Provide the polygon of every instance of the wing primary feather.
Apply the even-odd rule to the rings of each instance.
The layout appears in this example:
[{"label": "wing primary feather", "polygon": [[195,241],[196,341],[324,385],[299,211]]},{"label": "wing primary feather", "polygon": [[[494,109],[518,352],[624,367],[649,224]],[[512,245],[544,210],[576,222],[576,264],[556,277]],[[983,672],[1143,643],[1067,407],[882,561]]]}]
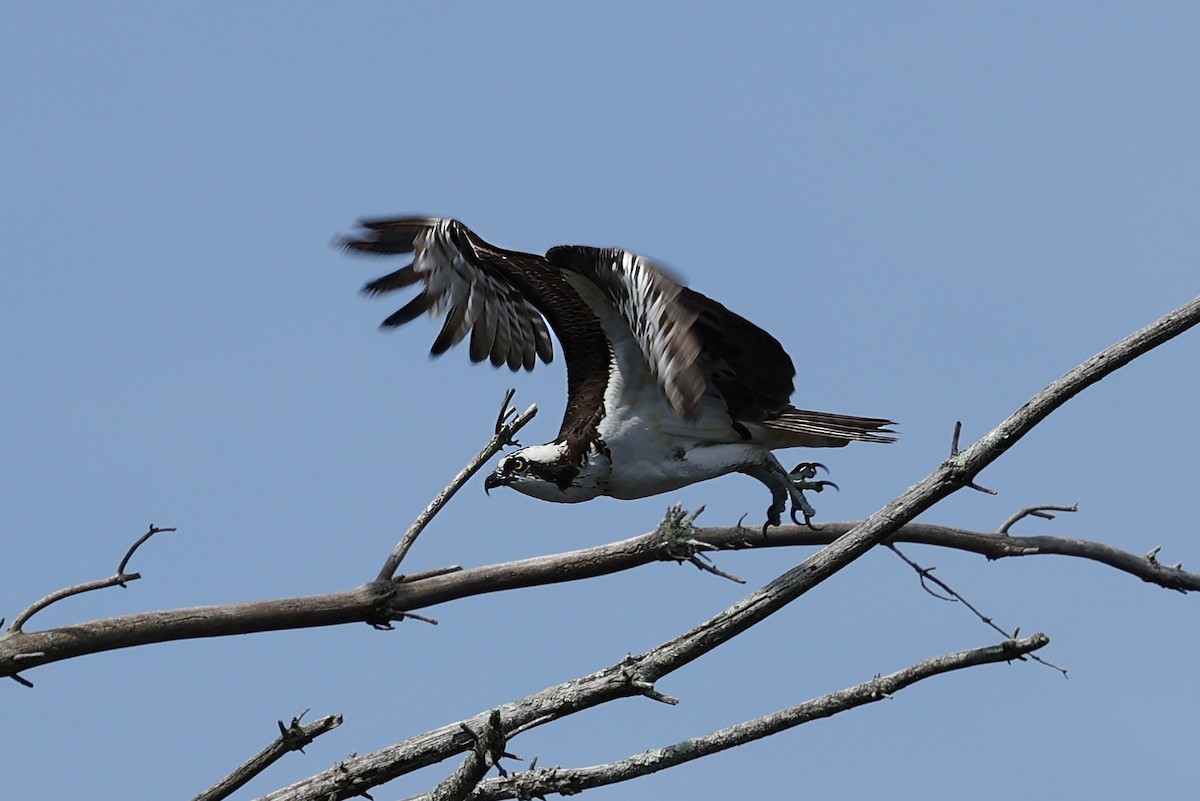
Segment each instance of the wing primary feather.
[{"label": "wing primary feather", "polygon": [[384,255],[410,253],[414,251],[416,239],[425,232],[433,220],[412,218],[397,220],[360,220],[358,224],[369,232],[356,239],[342,237],[339,244],[347,250]]},{"label": "wing primary feather", "polygon": [[497,368],[505,364],[508,352],[511,347],[511,311],[507,303],[498,307],[498,316],[495,335],[490,356],[490,363]]},{"label": "wing primary feather", "polygon": [[478,363],[489,357],[495,337],[496,325],[496,315],[493,303],[484,298],[478,319],[473,327],[469,347],[470,361]]},{"label": "wing primary feather", "polygon": [[515,372],[521,368],[528,359],[528,355],[533,349],[532,337],[527,325],[528,319],[523,305],[518,298],[513,305],[513,341],[508,353],[507,363],[510,369]]},{"label": "wing primary feather", "polygon": [[466,304],[458,303],[452,306],[447,314],[443,325],[431,349],[431,354],[439,356],[463,338],[467,329],[464,325],[467,309]]},{"label": "wing primary feather", "polygon": [[363,293],[370,296],[375,296],[410,286],[420,280],[420,276],[415,271],[411,263],[405,267],[369,282],[362,289]]},{"label": "wing primary feather", "polygon": [[554,350],[552,341],[549,334],[548,327],[540,314],[533,317],[536,351],[538,356],[542,359],[543,363],[552,363]]},{"label": "wing primary feather", "polygon": [[478,283],[474,283],[467,289],[465,304],[465,311],[451,341],[451,346],[456,345],[464,339],[468,333],[472,331],[476,325],[481,312],[481,308],[486,304],[483,294],[483,289]]},{"label": "wing primary feather", "polygon": [[430,296],[423,292],[411,300],[403,307],[389,316],[381,323],[381,327],[398,327],[411,321],[425,312],[430,308],[432,301]]},{"label": "wing primary feather", "polygon": [[514,372],[518,371],[524,362],[524,354],[529,348],[531,344],[527,338],[522,321],[518,316],[512,328],[513,339],[507,355],[507,364],[510,370]]}]

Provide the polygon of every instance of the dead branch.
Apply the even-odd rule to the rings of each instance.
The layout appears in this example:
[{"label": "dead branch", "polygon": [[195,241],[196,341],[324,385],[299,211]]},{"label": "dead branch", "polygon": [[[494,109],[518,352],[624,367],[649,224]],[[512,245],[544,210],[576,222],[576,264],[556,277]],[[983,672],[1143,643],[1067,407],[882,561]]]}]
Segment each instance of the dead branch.
[{"label": "dead branch", "polygon": [[[41,632],[8,633],[0,637],[0,676],[14,676],[18,671],[89,654],[168,641],[344,624],[398,620],[416,610],[476,595],[599,577],[670,559],[663,551],[661,534],[651,533],[596,547],[450,572],[436,571],[399,582],[375,582],[346,592],[247,603],[176,609],[114,617]],[[1096,541],[1054,536],[1011,536],[912,522],[898,530],[890,542],[930,545],[977,553],[991,560],[1052,554],[1099,562],[1158,586],[1182,592],[1200,591],[1200,574],[1158,562],[1156,556],[1137,555]],[[825,522],[819,532],[791,524],[772,529],[766,541],[756,531],[735,527],[696,529],[694,536],[715,551],[826,545],[858,526],[859,522]]]},{"label": "dead branch", "polygon": [[428,794],[429,801],[461,801],[471,795],[492,765],[496,765],[502,777],[508,774],[499,765],[500,758],[506,755],[504,751],[506,742],[498,710],[492,710],[481,733],[477,733],[464,723],[462,727],[472,742],[473,747],[457,770]]},{"label": "dead branch", "polygon": [[1075,395],[1146,352],[1200,323],[1200,297],[1094,356],[1043,389],[999,425],[961,453],[946,460],[935,471],[816,554],[724,612],[679,637],[641,665],[644,679],[651,681],[699,657],[777,611],[891,536],[896,530],[950,494],[972,484],[975,477],[1049,415]]},{"label": "dead branch", "polygon": [[516,391],[511,389],[506,392],[496,422],[494,434],[484,447],[451,481],[430,503],[412,523],[385,562],[377,577],[378,582],[392,579],[407,553],[426,526],[468,480],[497,453],[505,447],[516,442],[513,436],[537,414],[537,405],[531,405],[522,413],[517,415],[515,407],[508,406]]},{"label": "dead branch", "polygon": [[292,751],[301,751],[317,737],[341,725],[343,720],[340,714],[325,716],[309,724],[301,724],[301,719],[308,710],[292,719],[289,726],[278,720],[280,736],[259,753],[233,771],[228,777],[195,797],[192,801],[219,801],[228,797],[285,755]]},{"label": "dead branch", "polygon": [[[547,721],[640,691],[634,684],[652,686],[659,679],[715,649],[776,612],[893,535],[903,525],[950,494],[974,483],[975,476],[1070,398],[1141,355],[1200,322],[1200,297],[1093,357],[1051,384],[969,448],[952,456],[925,478],[816,554],[711,619],[648,652],[574,682],[551,689],[501,708],[502,718],[516,728],[543,716]],[[447,726],[411,741],[344,762],[336,772],[327,771],[266,797],[275,801],[315,797],[346,798],[340,792],[347,775],[363,790],[456,753],[454,741],[444,742]],[[451,580],[462,573],[443,577]]]},{"label": "dead branch", "polygon": [[9,632],[0,637],[0,676],[11,676],[18,671],[87,654],[168,641],[353,623],[375,623],[381,620],[400,619],[404,614],[389,606],[396,587],[390,582],[375,582],[346,592],[250,603],[187,608],[114,617],[40,632]]},{"label": "dead branch", "polygon": [[[120,616],[46,632],[10,631],[0,638],[0,676],[15,676],[19,671],[85,654],[173,640],[364,622],[402,620],[403,610],[423,608],[469,596],[601,576],[663,559],[661,535],[654,533],[602,546],[401,582],[378,582],[335,594]],[[916,542],[966,550],[996,559],[1039,554],[1058,554],[1101,562],[1154,584],[1183,592],[1200,590],[1200,574],[1185,572],[1180,565],[1161,565],[1155,553],[1142,557],[1101,543],[1064,537],[1012,537],[920,524],[898,525],[959,488],[1069,397],[1200,321],[1199,298],[1085,362],[1045,389],[977,443],[943,462],[939,469],[863,523],[826,523],[820,532],[786,525],[772,531],[767,542],[738,527],[696,530],[695,538],[717,549],[776,547],[791,544],[826,544],[840,540],[834,552],[823,552],[780,580],[791,584],[795,573],[819,568],[822,577],[875,542],[889,538],[879,533],[886,525],[892,542]]]},{"label": "dead branch", "polygon": [[[943,601],[961,604],[983,623],[1002,635],[1014,639],[1018,636],[1019,629],[1009,633],[995,623],[993,618],[984,614],[961,594],[940,578],[933,575],[934,568],[923,566],[911,559],[892,543],[883,544],[918,574],[922,588],[932,596]],[[1049,662],[1038,656],[1032,654],[1028,657],[1045,666],[1056,670],[1066,677],[1067,673],[1066,669]],[[936,585],[945,595],[940,594],[929,587],[930,584]]]},{"label": "dead branch", "polygon": [[1015,513],[1003,522],[996,533],[1006,535],[1014,524],[1029,516],[1037,517],[1047,520],[1053,520],[1056,516],[1051,512],[1066,512],[1073,513],[1078,511],[1078,504],[1065,505],[1043,504],[1023,508]]},{"label": "dead branch", "polygon": [[[576,769],[554,768],[524,771],[507,776],[483,781],[471,797],[472,801],[496,801],[514,798],[537,798],[552,794],[571,795],[585,790],[631,780],[752,742],[818,719],[829,717],[856,707],[892,698],[897,692],[919,681],[944,673],[976,666],[1019,659],[1045,646],[1050,641],[1042,633],[1018,640],[1013,639],[994,645],[933,657],[896,672],[732,726],[662,748],[654,749],[607,764]],[[407,801],[431,801],[433,795],[424,795]]]},{"label": "dead branch", "polygon": [[24,624],[36,613],[63,599],[76,595],[113,586],[125,587],[127,582],[141,579],[141,573],[126,573],[125,570],[137,549],[154,535],[161,532],[173,532],[177,530],[173,527],[161,528],[151,524],[146,532],[129,548],[120,562],[115,574],[107,578],[83,583],[61,589],[37,601],[16,616],[9,628],[8,633],[21,633]]}]

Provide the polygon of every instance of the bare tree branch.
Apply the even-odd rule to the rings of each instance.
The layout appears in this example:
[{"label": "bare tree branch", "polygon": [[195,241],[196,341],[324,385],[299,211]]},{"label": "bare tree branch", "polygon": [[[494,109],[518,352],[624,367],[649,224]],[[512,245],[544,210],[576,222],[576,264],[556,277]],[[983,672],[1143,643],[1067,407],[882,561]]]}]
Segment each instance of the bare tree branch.
[{"label": "bare tree branch", "polygon": [[[18,671],[85,654],[166,641],[358,622],[400,620],[402,612],[479,594],[601,576],[672,557],[664,552],[661,534],[654,532],[607,545],[437,575],[418,575],[401,582],[376,582],[340,593],[260,602],[160,611],[111,618],[44,632],[11,631],[0,638],[0,675],[14,676]],[[1179,566],[1159,563],[1156,549],[1143,557],[1100,543],[1080,539],[1042,536],[1013,537],[910,522],[898,530],[890,541],[928,544],[980,553],[990,559],[1047,554],[1071,556],[1097,561],[1158,585],[1183,592],[1200,590],[1200,574],[1185,571]],[[717,550],[827,544],[867,523],[829,522],[818,532],[791,525],[772,529],[769,540],[752,530],[739,527],[697,529],[693,537]],[[1157,323],[1162,329],[1143,331],[1087,362],[1094,370],[1078,376],[1068,390],[1099,380],[1094,373],[1102,367],[1110,371],[1131,359],[1130,348],[1138,347],[1143,352],[1171,332],[1177,333],[1188,324],[1194,324],[1200,302],[1195,302]],[[946,462],[935,475],[906,493],[905,499],[947,475],[983,468],[976,458],[963,462],[980,444]],[[1004,432],[1027,427],[1027,419],[1015,416],[980,442],[999,441],[1006,448]],[[1045,416],[1045,401],[1029,402],[1020,412]],[[902,499],[896,500],[881,513],[885,519]]]},{"label": "bare tree branch", "polygon": [[137,549],[154,535],[161,532],[175,532],[176,528],[160,528],[151,524],[148,529],[128,550],[120,562],[115,574],[107,578],[83,583],[61,589],[39,600],[17,615],[8,629],[8,633],[20,633],[25,623],[36,613],[63,599],[76,595],[113,586],[125,587],[127,582],[141,579],[140,573],[126,573],[125,569]]},{"label": "bare tree branch", "polygon": [[[924,523],[908,523],[891,538],[891,542],[929,545],[976,553],[990,560],[1041,555],[1058,555],[1098,562],[1164,588],[1183,592],[1200,591],[1200,573],[1184,571],[1180,565],[1165,565],[1148,555],[1137,555],[1101,542],[1077,538],[1053,536],[1013,536]],[[757,533],[735,527],[708,528],[697,530],[697,537],[722,550],[782,546],[827,544],[855,527],[858,522],[823,522],[821,531],[814,532],[793,526],[784,526],[770,531],[770,542],[764,543],[757,539]]]},{"label": "bare tree branch", "polygon": [[898,529],[948,495],[973,483],[973,479],[1041,421],[1075,395],[1146,352],[1200,323],[1200,297],[1126,338],[1078,366],[1035,395],[1012,415],[966,450],[946,460],[934,472],[816,554],[721,614],[675,639],[641,664],[642,678],[651,681],[699,657],[777,611],[888,538]]},{"label": "bare tree branch", "polygon": [[[518,728],[536,720],[544,722],[653,687],[655,681],[704,655],[766,618],[840,570],[874,546],[888,540],[902,525],[958,489],[973,485],[975,476],[1042,420],[1076,394],[1146,352],[1200,322],[1200,297],[1118,343],[1056,380],[973,445],[951,457],[924,479],[816,554],[711,619],[640,656],[632,656],[612,667],[499,708],[506,725]],[[343,763],[334,771],[327,771],[265,797],[277,801],[285,799],[346,798],[352,790],[347,780],[361,791],[458,752],[452,739],[446,739],[454,727],[444,727],[417,738]],[[442,577],[448,580],[464,575],[460,573]]]},{"label": "bare tree branch", "polygon": [[[481,733],[477,734],[464,723],[462,727],[473,743],[473,747],[457,770],[427,795],[428,801],[461,801],[471,795],[492,765],[499,767],[499,759],[504,756],[505,738],[498,709],[491,711]],[[500,768],[501,776],[506,775],[506,771]]]},{"label": "bare tree branch", "polygon": [[[818,719],[829,717],[856,707],[892,698],[897,692],[919,681],[944,673],[976,666],[1019,659],[1048,644],[1049,640],[1043,633],[1026,638],[931,658],[896,672],[732,726],[662,748],[654,749],[607,764],[575,769],[554,768],[526,771],[483,781],[470,797],[474,801],[496,801],[515,798],[538,798],[553,794],[571,795],[589,789],[634,779],[752,742]],[[431,801],[432,794],[413,798],[407,801]]]},{"label": "bare tree branch", "polygon": [[[0,636],[0,676],[13,676],[19,671],[88,654],[167,641],[345,624],[397,620],[414,610],[477,595],[578,580],[624,571],[655,562],[675,560],[663,551],[661,534],[653,532],[602,546],[451,572],[437,571],[399,583],[375,582],[344,592],[276,600],[148,612],[81,623],[43,632],[19,632]],[[1200,574],[1158,562],[1156,555],[1138,555],[1098,542],[1074,538],[1047,536],[1015,537],[922,523],[911,523],[901,528],[889,541],[943,547],[977,553],[991,559],[1057,554],[1099,562],[1159,586],[1181,592],[1200,591]],[[858,522],[825,522],[819,532],[791,524],[772,529],[766,541],[756,530],[736,527],[696,529],[694,536],[714,550],[731,550],[826,545],[856,527]]]},{"label": "bare tree branch", "polygon": [[292,719],[290,727],[278,720],[280,736],[262,751],[240,766],[227,777],[209,789],[194,797],[193,801],[220,801],[231,795],[290,751],[301,751],[317,737],[341,725],[343,717],[339,714],[326,716],[308,724],[299,723],[305,712]]},{"label": "bare tree branch", "polygon": [[1053,521],[1056,516],[1050,512],[1066,512],[1073,513],[1078,511],[1078,504],[1065,505],[1043,504],[1023,508],[1004,521],[999,528],[997,534],[1006,535],[1014,524],[1025,518],[1031,516]]},{"label": "bare tree branch", "polygon": [[41,632],[10,632],[0,637],[0,675],[11,675],[17,671],[86,654],[167,641],[362,622],[374,623],[382,619],[400,619],[403,613],[393,611],[388,607],[396,586],[389,582],[376,582],[348,591],[323,595],[239,604],[188,608],[115,617]]},{"label": "bare tree branch", "polygon": [[516,443],[513,436],[537,414],[537,405],[531,405],[518,416],[514,407],[508,405],[516,391],[511,389],[506,392],[496,423],[494,435],[484,447],[451,481],[418,516],[397,544],[378,574],[377,581],[386,581],[392,579],[406,554],[425,527],[471,477],[498,452],[508,445]]}]

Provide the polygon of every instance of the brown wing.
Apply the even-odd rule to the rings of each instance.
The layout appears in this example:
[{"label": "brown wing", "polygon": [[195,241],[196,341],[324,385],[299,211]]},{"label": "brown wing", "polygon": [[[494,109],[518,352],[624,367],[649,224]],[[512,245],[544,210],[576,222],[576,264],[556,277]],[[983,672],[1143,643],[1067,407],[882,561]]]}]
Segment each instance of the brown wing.
[{"label": "brown wing", "polygon": [[724,398],[732,418],[741,421],[759,421],[786,407],[794,389],[793,379],[795,374],[793,362],[780,343],[770,334],[727,308],[722,304],[690,289],[685,289],[678,302],[693,312],[695,319],[692,330],[702,346],[707,377]]},{"label": "brown wing", "polygon": [[695,332],[696,310],[680,301],[689,291],[648,259],[619,249],[605,249],[577,246],[559,246],[548,251],[547,258],[552,264],[580,277],[572,282],[599,319],[610,340],[616,341],[632,335],[654,380],[674,412],[685,418],[694,418],[707,383],[703,355],[703,344]]},{"label": "brown wing", "polygon": [[603,398],[608,379],[610,357],[608,341],[596,317],[559,271],[540,255],[507,250],[491,245],[456,220],[420,217],[362,221],[363,233],[340,240],[347,250],[376,254],[414,254],[414,263],[366,284],[363,291],[374,296],[422,282],[424,288],[415,298],[384,321],[386,327],[400,326],[425,313],[446,318],[431,350],[437,356],[470,335],[470,358],[477,362],[489,357],[493,365],[532,369],[538,358],[549,363],[554,353],[546,322],[558,337],[567,363],[568,400],[560,435],[579,457],[603,413]]},{"label": "brown wing", "polygon": [[496,367],[506,364],[514,371],[522,367],[532,369],[538,357],[546,363],[553,359],[553,347],[544,317],[522,289],[524,285],[544,280],[551,271],[542,256],[500,250],[488,245],[456,221],[430,218],[405,218],[362,222],[366,232],[358,238],[344,238],[341,244],[349,250],[380,254],[414,254],[414,263],[366,284],[363,291],[374,296],[422,282],[423,290],[409,302],[382,322],[385,327],[398,327],[425,313],[445,317],[443,326],[432,346],[431,353],[438,356],[471,334],[470,357],[475,363],[489,358]]},{"label": "brown wing", "polygon": [[[794,366],[777,339],[719,303],[683,285],[647,259],[621,250],[569,246],[550,249],[546,256],[552,263],[585,276],[618,313],[637,341],[651,373],[674,410],[687,419],[695,416],[702,396],[711,384],[723,397],[733,420],[760,421],[786,408],[793,389]],[[606,316],[598,312],[603,324]]]}]

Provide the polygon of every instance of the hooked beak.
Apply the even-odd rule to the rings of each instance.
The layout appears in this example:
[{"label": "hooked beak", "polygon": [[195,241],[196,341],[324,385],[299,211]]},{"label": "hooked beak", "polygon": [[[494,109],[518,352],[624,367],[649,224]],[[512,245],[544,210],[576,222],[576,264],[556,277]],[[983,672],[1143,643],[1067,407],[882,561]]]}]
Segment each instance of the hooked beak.
[{"label": "hooked beak", "polygon": [[502,486],[507,486],[510,481],[496,470],[489,474],[485,479],[484,484],[485,494],[490,495],[490,489]]}]

